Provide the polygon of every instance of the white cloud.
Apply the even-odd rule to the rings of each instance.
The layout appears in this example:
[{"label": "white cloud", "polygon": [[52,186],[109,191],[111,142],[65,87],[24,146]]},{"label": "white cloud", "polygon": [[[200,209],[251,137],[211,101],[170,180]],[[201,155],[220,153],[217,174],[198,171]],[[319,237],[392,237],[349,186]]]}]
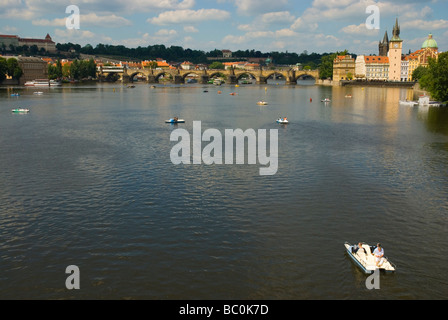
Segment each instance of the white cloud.
[{"label": "white cloud", "polygon": [[266,13],[261,16],[261,22],[269,24],[274,23],[290,23],[294,21],[295,17],[292,15],[287,11],[281,11],[277,12],[274,12]]},{"label": "white cloud", "polygon": [[[85,25],[89,26],[110,27],[120,27],[132,25],[131,21],[128,20],[122,17],[116,16],[115,14],[109,15],[99,16],[94,13],[89,13],[87,14],[80,14],[80,23],[83,27]],[[40,26],[66,26],[66,18],[56,18],[52,20],[45,19],[33,20],[32,23],[33,25]]]},{"label": "white cloud", "polygon": [[246,15],[257,15],[263,13],[278,11],[283,11],[288,9],[288,0],[235,0],[235,4],[239,13]]},{"label": "white cloud", "polygon": [[197,10],[181,10],[167,11],[160,14],[156,17],[147,19],[147,21],[153,24],[160,25],[174,24],[189,23],[201,22],[209,20],[226,20],[230,18],[230,13],[227,11],[216,9],[201,9]]},{"label": "white cloud", "polygon": [[416,29],[421,30],[425,30],[429,31],[433,30],[444,29],[448,28],[448,20],[440,19],[438,20],[431,21],[423,20],[418,20],[408,21],[401,23],[401,29],[410,29],[414,30]]},{"label": "white cloud", "polygon": [[378,35],[378,29],[368,29],[365,24],[366,23],[362,23],[359,25],[350,25],[345,27],[340,30],[341,32],[352,35],[376,36]]},{"label": "white cloud", "polygon": [[155,34],[156,36],[169,37],[177,36],[177,32],[176,30],[160,29]]},{"label": "white cloud", "polygon": [[184,28],[183,28],[185,32],[191,33],[195,33],[199,32],[199,30],[193,26],[184,26]]}]

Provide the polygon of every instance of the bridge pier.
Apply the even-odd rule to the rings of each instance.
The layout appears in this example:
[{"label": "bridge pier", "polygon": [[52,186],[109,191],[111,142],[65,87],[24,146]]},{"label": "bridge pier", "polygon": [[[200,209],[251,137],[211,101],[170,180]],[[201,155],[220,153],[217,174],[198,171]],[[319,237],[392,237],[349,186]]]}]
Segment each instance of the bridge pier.
[{"label": "bridge pier", "polygon": [[199,81],[198,80],[199,84],[207,84],[209,80],[209,76],[207,75],[201,75]]},{"label": "bridge pier", "polygon": [[174,84],[180,84],[184,83],[184,78],[180,75],[174,75],[173,80],[174,80]]},{"label": "bridge pier", "polygon": [[294,82],[295,78],[291,77],[287,77],[286,80],[286,85],[296,85],[297,83],[295,80]]},{"label": "bridge pier", "polygon": [[229,75],[226,80],[226,84],[236,84],[238,83],[237,78],[235,75]]},{"label": "bridge pier", "polygon": [[156,76],[152,75],[148,75],[147,79],[147,83],[158,83],[158,78],[157,80]]},{"label": "bridge pier", "polygon": [[267,78],[263,76],[259,76],[257,77],[256,78],[256,83],[259,84],[267,84]]},{"label": "bridge pier", "polygon": [[131,80],[130,76],[126,74],[122,74],[121,81],[123,83],[127,83],[131,82]]}]

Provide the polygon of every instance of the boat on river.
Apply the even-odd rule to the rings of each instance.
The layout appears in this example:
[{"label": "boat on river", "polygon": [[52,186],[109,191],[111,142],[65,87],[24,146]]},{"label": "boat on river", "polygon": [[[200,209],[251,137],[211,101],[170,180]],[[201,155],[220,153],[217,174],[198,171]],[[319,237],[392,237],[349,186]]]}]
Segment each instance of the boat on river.
[{"label": "boat on river", "polygon": [[419,105],[418,104],[418,103],[413,101],[405,100],[399,100],[399,104],[402,105],[411,107]]},{"label": "boat on river", "polygon": [[326,98],[322,100],[320,101],[322,102],[330,102],[331,100],[327,98]]},{"label": "boat on river", "polygon": [[394,264],[389,261],[387,257],[383,257],[380,262],[379,267],[376,266],[375,259],[373,252],[376,246],[369,246],[368,244],[362,243],[362,248],[358,248],[358,246],[352,245],[347,242],[346,241],[344,245],[347,252],[351,259],[362,269],[364,273],[369,274],[373,273],[377,268],[381,271],[390,272],[395,272],[396,268]]},{"label": "boat on river", "polygon": [[26,108],[18,108],[10,110],[14,113],[29,113],[30,110]]},{"label": "boat on river", "polygon": [[286,117],[284,118],[279,118],[275,121],[278,123],[281,124],[288,124],[289,122]]},{"label": "boat on river", "polygon": [[267,102],[262,100],[263,101],[258,101],[257,104],[260,105],[268,105],[268,103]]},{"label": "boat on river", "polygon": [[165,123],[177,124],[178,123],[185,123],[185,120],[184,119],[172,118],[170,119],[165,121]]}]

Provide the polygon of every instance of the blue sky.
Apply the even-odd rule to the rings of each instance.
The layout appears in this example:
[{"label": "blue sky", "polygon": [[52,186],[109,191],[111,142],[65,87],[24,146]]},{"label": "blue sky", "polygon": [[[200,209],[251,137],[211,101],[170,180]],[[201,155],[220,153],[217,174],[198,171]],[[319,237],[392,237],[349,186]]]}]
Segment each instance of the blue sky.
[{"label": "blue sky", "polygon": [[[427,1],[407,0],[384,1],[364,0],[307,0],[303,1],[281,0],[75,0],[59,1],[49,0],[0,0],[0,34],[13,34],[22,37],[43,38],[48,32],[56,43],[74,42],[81,45],[90,44],[94,46],[99,43],[119,45],[133,47],[163,44],[167,46],[178,45],[187,48],[209,51],[215,49],[275,51],[302,53],[304,51],[321,53],[347,49],[354,54],[376,54],[378,50],[378,41],[382,39],[386,30],[390,35],[397,16],[400,23],[405,52],[418,50],[428,34],[432,33],[439,46],[439,51],[445,51],[448,46],[448,20],[445,19],[448,11],[448,0],[431,0]],[[80,29],[66,29],[66,20],[69,15],[66,10],[67,5],[76,5],[80,11]],[[380,18],[379,29],[368,30],[365,25],[370,13],[365,13],[368,5],[375,5],[379,8]]]}]

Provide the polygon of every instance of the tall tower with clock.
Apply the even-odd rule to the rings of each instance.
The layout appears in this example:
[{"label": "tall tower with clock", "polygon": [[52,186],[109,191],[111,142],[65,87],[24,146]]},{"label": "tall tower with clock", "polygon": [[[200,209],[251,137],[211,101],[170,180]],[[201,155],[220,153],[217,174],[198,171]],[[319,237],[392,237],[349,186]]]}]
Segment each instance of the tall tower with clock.
[{"label": "tall tower with clock", "polygon": [[393,35],[390,41],[389,48],[389,81],[400,81],[401,77],[401,66],[402,50],[402,46],[403,40],[401,40],[399,36],[400,34],[400,28],[398,24],[398,17],[392,32]]}]

